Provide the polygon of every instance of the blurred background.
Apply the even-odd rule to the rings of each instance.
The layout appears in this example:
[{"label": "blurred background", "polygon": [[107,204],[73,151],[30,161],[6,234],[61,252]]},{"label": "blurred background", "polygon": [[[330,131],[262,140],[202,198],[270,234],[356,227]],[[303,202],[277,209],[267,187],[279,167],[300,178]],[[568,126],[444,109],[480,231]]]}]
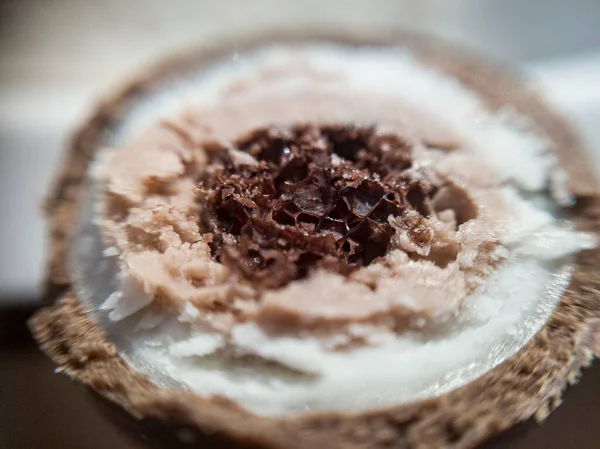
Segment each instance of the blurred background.
[{"label": "blurred background", "polygon": [[[165,54],[204,42],[276,28],[331,27],[388,29],[393,28],[415,29],[466,45],[488,56],[517,67],[578,126],[600,165],[600,0],[345,0],[341,1],[209,0],[188,1],[84,0],[0,0],[0,448],[140,448],[108,424],[79,389],[69,383],[63,376],[53,375],[51,364],[38,353],[28,336],[24,323],[38,302],[37,288],[44,258],[44,226],[39,207],[57,166],[61,151],[72,129],[85,118],[95,100],[145,64]],[[586,374],[581,386],[568,392],[564,404],[544,426],[526,425],[491,445],[498,448],[600,448],[600,370],[597,366]]]}]

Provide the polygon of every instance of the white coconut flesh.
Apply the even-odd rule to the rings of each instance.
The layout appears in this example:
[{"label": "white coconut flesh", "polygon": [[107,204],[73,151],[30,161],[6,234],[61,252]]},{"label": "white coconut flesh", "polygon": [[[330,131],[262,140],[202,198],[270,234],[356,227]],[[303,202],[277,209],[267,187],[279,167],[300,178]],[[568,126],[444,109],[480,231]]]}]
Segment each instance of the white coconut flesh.
[{"label": "white coconut flesh", "polygon": [[[548,319],[569,283],[575,253],[596,246],[592,236],[578,231],[561,216],[561,208],[573,201],[566,187],[566,176],[550,151],[551,142],[508,106],[498,112],[490,112],[473,92],[442,72],[423,65],[406,49],[313,45],[267,47],[223,60],[176,80],[158,92],[150,93],[129,111],[96,158],[82,205],[81,220],[70,260],[77,292],[120,351],[126,361],[162,386],[188,389],[204,396],[222,395],[257,414],[277,417],[327,411],[359,412],[435,396],[472,381],[520,350]],[[387,286],[377,278],[373,300],[382,301],[382,315],[396,316],[399,307],[409,318],[410,326],[392,329],[376,321],[349,319],[316,332],[312,326],[273,333],[256,318],[216,326],[199,303],[210,291],[190,287],[183,295],[158,293],[150,268],[140,274],[132,260],[140,255],[128,247],[116,225],[104,216],[100,205],[108,193],[136,196],[135,188],[105,170],[119,163],[119,154],[129,150],[139,166],[145,167],[143,148],[151,141],[153,132],[191,121],[196,131],[224,144],[254,128],[302,123],[347,123],[370,126],[405,137],[412,144],[414,164],[427,173],[442,171],[450,179],[481,194],[478,218],[458,225],[462,259],[444,268],[460,274],[475,269],[477,251],[469,252],[469,225],[479,233],[488,226],[495,249],[487,257],[495,263],[468,280],[471,287],[461,294],[445,293],[443,282],[421,285],[418,294],[399,281]],[[314,308],[339,306],[342,297],[358,294],[361,277],[387,276],[387,272],[420,274],[419,262],[409,261],[397,250],[386,273],[367,265],[354,274],[351,282],[321,271],[278,290],[238,301],[250,301],[252,311],[259,302],[294,295]],[[179,169],[170,169],[165,158],[154,176],[168,178]],[[158,255],[155,269],[165,263]]]}]

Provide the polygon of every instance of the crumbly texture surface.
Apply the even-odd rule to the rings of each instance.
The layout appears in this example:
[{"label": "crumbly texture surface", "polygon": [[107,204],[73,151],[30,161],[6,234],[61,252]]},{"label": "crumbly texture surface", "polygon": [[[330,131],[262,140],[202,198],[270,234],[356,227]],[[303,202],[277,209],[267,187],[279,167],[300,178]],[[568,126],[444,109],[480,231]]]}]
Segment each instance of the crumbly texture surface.
[{"label": "crumbly texture surface", "polygon": [[[349,86],[331,87],[332,82],[343,78],[344,72],[293,64],[265,68],[230,83],[214,104],[194,107],[158,122],[120,148],[106,150],[94,165],[93,174],[99,193],[96,216],[105,243],[119,260],[123,283],[143,286],[143,295],[155,303],[176,310],[189,303],[199,311],[203,326],[226,335],[240,320],[295,333],[299,326],[351,337],[353,321],[394,332],[448,322],[455,316],[470,293],[489,275],[500,257],[499,242],[505,228],[515,220],[504,196],[502,179],[479,150],[450,124],[413,101],[402,101],[382,94],[374,95]],[[297,76],[310,80],[310,88],[301,91],[269,89],[276,80]],[[117,288],[111,318],[123,317],[124,302],[133,303],[132,296],[121,293],[127,288]],[[326,287],[337,286],[324,302],[320,293]],[[276,123],[277,129],[262,129],[267,123]]]},{"label": "crumbly texture surface", "polygon": [[[88,318],[70,286],[66,255],[85,175],[92,155],[101,147],[103,135],[146,89],[157,88],[168,77],[211,59],[209,52],[171,61],[131,85],[101,106],[74,138],[62,172],[48,203],[52,249],[45,292],[50,306],[37,314],[30,323],[31,329],[45,351],[63,371],[129,412],[141,428],[147,427],[175,445],[190,447],[208,442],[216,447],[250,447],[283,448],[327,447],[378,448],[473,447],[517,423],[533,417],[541,420],[560,403],[561,394],[594,354],[600,354],[600,304],[598,300],[600,281],[596,268],[600,263],[600,251],[596,249],[579,254],[571,284],[548,323],[520,352],[472,383],[439,397],[420,402],[357,415],[321,414],[285,419],[260,418],[242,410],[223,398],[203,399],[190,393],[164,391],[127,366],[96,325]],[[406,44],[414,48],[426,63],[439,67],[481,95],[492,109],[508,103],[535,122],[552,140],[563,166],[574,181],[570,186],[577,199],[574,220],[580,229],[599,234],[600,206],[597,195],[597,185],[584,151],[572,130],[531,92],[501,70],[448,48],[442,48],[425,40],[407,36],[398,36],[384,42],[362,35],[358,42]]]},{"label": "crumbly texture surface", "polygon": [[253,158],[237,164],[228,149],[221,149],[201,179],[204,225],[212,235],[211,249],[214,257],[256,285],[274,288],[305,277],[320,267],[343,274],[347,274],[385,255],[390,247],[394,229],[387,218],[409,214],[414,218],[406,225],[409,241],[420,248],[431,245],[433,231],[423,219],[431,214],[429,204],[434,192],[433,187],[410,170],[412,163],[409,145],[395,136],[377,136],[372,129],[355,129],[342,126],[321,128],[308,125],[284,131],[273,128],[258,130],[237,142],[236,147]]}]

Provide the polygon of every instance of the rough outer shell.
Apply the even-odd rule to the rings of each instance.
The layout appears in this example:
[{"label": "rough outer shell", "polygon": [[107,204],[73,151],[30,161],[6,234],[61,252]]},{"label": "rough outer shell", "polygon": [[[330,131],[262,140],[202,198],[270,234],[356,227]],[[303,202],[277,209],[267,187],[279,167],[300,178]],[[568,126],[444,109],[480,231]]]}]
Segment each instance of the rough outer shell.
[{"label": "rough outer shell", "polygon": [[[226,44],[220,47],[205,48],[169,59],[149,70],[103,102],[74,136],[65,155],[61,171],[46,203],[50,234],[50,254],[44,288],[45,302],[50,305],[36,314],[30,322],[30,328],[44,351],[64,372],[107,400],[113,416],[132,425],[163,447],[276,448],[469,448],[479,444],[520,422],[533,418],[541,421],[559,404],[562,393],[594,355],[600,355],[600,277],[596,267],[600,266],[600,248],[579,255],[572,282],[559,305],[545,326],[521,351],[472,383],[436,398],[356,415],[326,413],[282,419],[262,418],[247,412],[225,399],[205,399],[188,392],[162,390],[127,365],[86,313],[72,290],[66,260],[80,196],[89,162],[102,145],[106,134],[146,92],[157,89],[171,78],[211,62],[234,47]],[[579,228],[598,234],[600,230],[600,205],[596,180],[585,151],[571,127],[533,92],[504,70],[447,45],[418,36],[401,33],[359,33],[352,29],[352,37],[343,34],[304,31],[300,33],[288,32],[254,39],[242,38],[240,51],[266,43],[327,40],[342,43],[380,45],[400,44],[409,46],[427,64],[440,68],[479,94],[492,109],[508,103],[529,118],[549,136],[559,150],[558,157],[573,181],[570,186],[577,199],[575,220]]]}]

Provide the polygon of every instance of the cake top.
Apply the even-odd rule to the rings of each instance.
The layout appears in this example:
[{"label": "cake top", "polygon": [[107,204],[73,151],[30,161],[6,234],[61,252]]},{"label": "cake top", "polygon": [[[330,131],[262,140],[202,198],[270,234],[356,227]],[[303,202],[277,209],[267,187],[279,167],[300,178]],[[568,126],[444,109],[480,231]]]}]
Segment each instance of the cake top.
[{"label": "cake top", "polygon": [[[556,216],[550,190],[560,202],[569,202],[563,174],[544,136],[507,108],[501,115],[487,111],[474,94],[445,74],[423,66],[403,50],[311,46],[296,48],[267,48],[213,68],[187,86],[186,110],[161,119],[121,147],[105,151],[93,170],[98,192],[95,220],[101,229],[106,255],[118,266],[115,289],[102,306],[113,322],[129,321],[125,337],[134,343],[136,357],[203,395],[222,394],[261,414],[294,414],[309,410],[366,409],[438,394],[473,379],[516,351],[535,333],[560,295],[549,296],[545,290],[560,291],[568,280],[568,256],[595,243],[590,236],[576,231]],[[157,106],[153,102],[128,123],[136,129]],[[378,384],[364,387],[364,381],[377,376]]]}]

